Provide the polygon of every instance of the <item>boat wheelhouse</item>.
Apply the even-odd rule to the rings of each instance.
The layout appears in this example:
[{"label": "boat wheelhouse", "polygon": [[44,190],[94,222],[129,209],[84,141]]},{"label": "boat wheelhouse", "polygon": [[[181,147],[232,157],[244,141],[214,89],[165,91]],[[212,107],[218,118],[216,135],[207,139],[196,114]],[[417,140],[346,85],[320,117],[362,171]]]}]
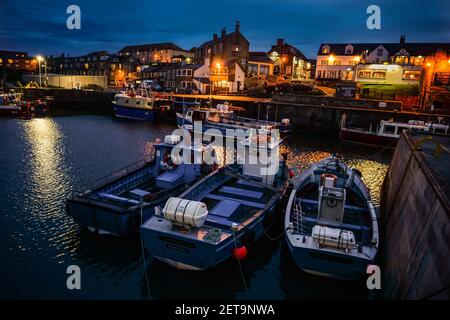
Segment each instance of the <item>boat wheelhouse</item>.
[{"label": "boat wheelhouse", "polygon": [[374,263],[378,249],[379,241],[379,233],[376,213],[373,204],[370,199],[370,193],[363,181],[360,172],[347,166],[338,159],[330,157],[312,165],[309,169],[300,174],[289,197],[285,219],[285,237],[290,254],[297,265],[306,272],[323,276],[347,280],[355,280],[365,276],[367,266]]},{"label": "boat wheelhouse", "polygon": [[379,124],[376,128],[369,126],[369,128],[359,128],[349,125],[345,115],[343,115],[340,128],[340,139],[345,142],[349,142],[363,144],[387,147],[385,146],[395,147],[395,143],[399,138],[402,131],[407,130],[411,132],[448,135],[449,125],[442,123],[437,123],[414,120],[410,120],[407,122],[398,122],[381,120]]},{"label": "boat wheelhouse", "polygon": [[207,174],[212,170],[212,166],[205,165],[200,160],[193,163],[181,163],[177,165],[171,157],[171,153],[174,147],[179,147],[181,154],[185,153],[197,157],[203,157],[205,152],[211,153],[212,150],[202,145],[183,146],[183,144],[178,144],[180,136],[169,135],[165,137],[165,141],[154,145],[155,154],[151,161],[142,161],[113,173],[102,179],[96,186],[76,195],[68,200],[66,206],[67,212],[80,225],[100,234],[109,234],[121,236],[138,232],[141,223],[153,215],[155,206],[160,205],[168,199],[181,193],[191,184],[201,177]]},{"label": "boat wheelhouse", "polygon": [[[202,270],[210,268],[245,250],[246,246],[256,241],[264,233],[264,223],[267,217],[275,213],[278,202],[284,194],[288,185],[287,176],[286,159],[278,159],[279,140],[268,144],[268,161],[254,164],[249,159],[262,151],[258,148],[248,151],[243,165],[236,164],[223,167],[203,178],[179,196],[168,200],[163,208],[158,209],[155,215],[141,226],[141,234],[146,250],[155,258],[176,268],[192,270]],[[247,148],[251,141],[245,140]],[[271,168],[276,164],[276,169]]]}]

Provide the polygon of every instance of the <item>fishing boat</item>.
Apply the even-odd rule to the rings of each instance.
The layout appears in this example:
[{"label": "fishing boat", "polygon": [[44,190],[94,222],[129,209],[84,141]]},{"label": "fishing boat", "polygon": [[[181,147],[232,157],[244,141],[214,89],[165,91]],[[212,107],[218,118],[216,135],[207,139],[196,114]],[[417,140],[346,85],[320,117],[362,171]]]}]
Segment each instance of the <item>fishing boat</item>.
[{"label": "fishing boat", "polygon": [[416,120],[410,120],[407,122],[398,122],[381,120],[379,124],[376,128],[369,126],[369,128],[358,128],[347,124],[346,117],[344,114],[341,121],[340,132],[340,139],[345,142],[349,142],[354,143],[385,147],[388,146],[394,148],[396,143],[400,137],[401,131],[406,130],[412,132],[432,134],[448,134],[449,125],[442,123],[435,123]]},{"label": "fishing boat", "polygon": [[[246,156],[244,163],[240,165],[236,164],[225,166],[203,178],[179,196],[170,198],[163,207],[157,209],[155,215],[141,226],[141,235],[146,250],[155,258],[176,268],[190,270],[204,270],[212,267],[228,259],[233,256],[238,259],[244,258],[246,254],[248,245],[256,241],[264,233],[264,220],[276,212],[277,204],[284,194],[288,185],[287,178],[286,158],[278,159],[278,147],[281,139],[267,144],[267,161],[253,164],[247,160],[263,150],[259,148],[250,149]],[[269,170],[277,163],[277,170]],[[244,143],[248,148],[249,138]]]},{"label": "fishing boat", "polygon": [[44,116],[48,113],[49,107],[48,103],[47,98],[41,99],[24,99],[23,94],[21,93],[10,93],[8,94],[0,94],[0,116],[9,117],[31,118],[34,117]]},{"label": "fishing boat", "polygon": [[[242,130],[247,133],[249,129],[260,130],[267,130],[278,129],[281,135],[289,133],[292,130],[289,119],[283,119],[279,122],[264,120],[254,119],[235,115],[234,112],[235,107],[226,102],[222,104],[217,104],[216,107],[207,108],[199,107],[193,107],[189,108],[182,113],[178,112],[176,114],[177,123],[178,127],[194,132],[196,129],[194,122],[200,121],[202,125],[202,132],[196,132],[197,133],[203,133],[210,129],[217,129],[225,136],[228,130]],[[247,134],[244,138],[249,136]]]},{"label": "fishing boat", "polygon": [[155,206],[160,205],[166,201],[169,197],[178,195],[199,178],[209,173],[214,168],[199,161],[191,163],[181,163],[177,165],[171,157],[171,153],[174,147],[180,148],[181,152],[197,157],[206,156],[204,152],[213,152],[204,145],[196,145],[186,146],[179,144],[180,136],[170,135],[165,137],[164,142],[159,142],[154,145],[155,154],[151,161],[141,161],[98,180],[95,186],[68,199],[66,207],[68,213],[79,225],[99,234],[111,234],[117,236],[121,236],[138,232],[141,223],[153,215]]},{"label": "fishing boat", "polygon": [[288,200],[285,218],[285,237],[289,251],[295,262],[300,268],[309,273],[334,278],[348,280],[356,280],[365,275],[367,266],[374,263],[378,249],[379,237],[377,218],[373,204],[370,199],[370,193],[363,181],[360,172],[347,166],[337,158],[330,157],[314,164],[298,176]]},{"label": "fishing boat", "polygon": [[10,93],[8,94],[0,94],[0,116],[9,117],[17,117],[22,115],[22,110],[18,103],[20,103],[22,95],[21,93]]},{"label": "fishing boat", "polygon": [[154,92],[149,89],[145,86],[145,82],[143,81],[136,91],[133,89],[119,93],[114,96],[113,106],[116,117],[135,119],[139,120],[154,121],[160,118],[167,119],[165,118],[170,118],[171,108],[170,96],[166,94]]}]

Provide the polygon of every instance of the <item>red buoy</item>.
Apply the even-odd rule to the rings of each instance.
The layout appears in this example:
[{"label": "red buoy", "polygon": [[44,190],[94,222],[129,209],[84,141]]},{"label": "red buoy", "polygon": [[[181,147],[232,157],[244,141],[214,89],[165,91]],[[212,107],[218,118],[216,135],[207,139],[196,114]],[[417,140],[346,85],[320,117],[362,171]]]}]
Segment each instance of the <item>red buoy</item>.
[{"label": "red buoy", "polygon": [[294,176],[295,174],[291,169],[288,174],[290,179],[292,179]]},{"label": "red buoy", "polygon": [[238,260],[244,260],[246,258],[247,254],[247,250],[245,246],[241,246],[243,247],[235,248],[233,249],[233,253],[232,253],[234,258]]}]

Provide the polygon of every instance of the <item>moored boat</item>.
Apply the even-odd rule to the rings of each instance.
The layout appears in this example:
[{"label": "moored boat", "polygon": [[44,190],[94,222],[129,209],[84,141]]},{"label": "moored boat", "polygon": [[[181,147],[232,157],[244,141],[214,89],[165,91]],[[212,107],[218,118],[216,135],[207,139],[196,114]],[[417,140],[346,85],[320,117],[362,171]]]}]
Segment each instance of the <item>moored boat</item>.
[{"label": "moored boat", "polygon": [[171,104],[169,99],[169,95],[166,94],[153,92],[145,87],[143,82],[140,87],[135,91],[133,90],[119,93],[114,96],[113,106],[116,117],[135,119],[139,120],[154,121],[157,119],[161,118],[165,119],[170,117],[169,113],[171,112]]},{"label": "moored boat", "polygon": [[[260,164],[252,164],[248,159],[241,165],[235,164],[224,167],[203,178],[179,196],[169,199],[163,208],[159,208],[154,215],[141,226],[141,235],[146,249],[152,256],[161,261],[177,268],[191,270],[202,270],[210,268],[232,257],[243,258],[246,252],[246,247],[257,240],[264,233],[264,222],[270,215],[275,213],[277,205],[284,194],[288,185],[287,180],[287,171],[285,157],[279,162],[278,153],[279,140],[269,144],[267,149],[269,160]],[[262,150],[256,149],[249,152],[254,155]],[[269,169],[277,163],[276,170]]]},{"label": "moored boat", "polygon": [[199,121],[202,125],[202,133],[210,129],[215,129],[220,131],[225,136],[228,130],[242,130],[245,132],[249,132],[249,130],[268,130],[277,129],[281,135],[288,134],[292,130],[289,119],[283,119],[279,122],[255,119],[234,115],[234,107],[226,102],[225,103],[216,105],[216,107],[212,108],[193,107],[189,108],[183,113],[177,112],[176,115],[178,128],[179,127],[193,132],[197,130],[193,123]]},{"label": "moored boat", "polygon": [[7,94],[0,94],[0,116],[9,117],[31,118],[36,117],[43,116],[47,115],[49,108],[47,98],[41,99],[24,99],[23,93],[11,93]]},{"label": "moored boat", "polygon": [[368,145],[394,148],[395,144],[398,140],[402,131],[406,130],[419,133],[440,134],[448,134],[449,125],[442,123],[435,123],[416,120],[410,120],[407,122],[398,122],[381,120],[379,124],[376,128],[368,127],[370,128],[359,128],[348,124],[345,115],[341,119],[340,134],[340,139],[345,142],[355,143]]},{"label": "moored boat", "polygon": [[[67,200],[67,213],[80,225],[100,234],[109,234],[121,236],[138,232],[141,223],[153,215],[155,206],[160,205],[166,201],[169,197],[178,195],[198,179],[211,171],[213,167],[200,163],[182,163],[178,165],[171,160],[170,153],[180,140],[178,136],[171,135],[166,137],[164,142],[155,144],[155,155],[151,161],[142,161],[120,170],[108,176],[95,186]],[[185,147],[181,145],[180,150],[201,158],[205,152],[211,152],[201,145],[193,145]]]},{"label": "moored boat", "polygon": [[370,193],[363,181],[360,172],[347,166],[338,159],[330,157],[316,163],[300,174],[289,197],[285,219],[285,237],[290,254],[297,265],[306,272],[318,275],[347,280],[356,280],[365,275],[367,266],[374,263],[378,249],[379,239],[378,223],[374,207],[370,199]]}]

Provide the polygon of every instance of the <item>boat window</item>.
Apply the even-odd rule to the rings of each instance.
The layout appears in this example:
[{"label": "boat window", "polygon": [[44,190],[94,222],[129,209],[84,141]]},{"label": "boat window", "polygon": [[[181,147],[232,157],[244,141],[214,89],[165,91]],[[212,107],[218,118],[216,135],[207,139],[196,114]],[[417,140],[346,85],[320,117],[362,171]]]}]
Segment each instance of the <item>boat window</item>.
[{"label": "boat window", "polygon": [[127,99],[126,98],[125,103],[129,103],[129,100]]},{"label": "boat window", "polygon": [[391,125],[387,125],[385,126],[384,127],[384,131],[382,132],[389,134],[395,134],[395,131],[396,127]]},{"label": "boat window", "polygon": [[151,102],[147,102],[147,106],[152,106],[152,103]]},{"label": "boat window", "polygon": [[204,121],[205,119],[206,114],[203,112],[195,112],[194,111],[192,120],[195,121]]},{"label": "boat window", "polygon": [[192,115],[192,111],[188,111],[187,114],[187,116],[191,117]]},{"label": "boat window", "polygon": [[138,99],[136,102],[136,105],[140,105],[140,101]]}]

